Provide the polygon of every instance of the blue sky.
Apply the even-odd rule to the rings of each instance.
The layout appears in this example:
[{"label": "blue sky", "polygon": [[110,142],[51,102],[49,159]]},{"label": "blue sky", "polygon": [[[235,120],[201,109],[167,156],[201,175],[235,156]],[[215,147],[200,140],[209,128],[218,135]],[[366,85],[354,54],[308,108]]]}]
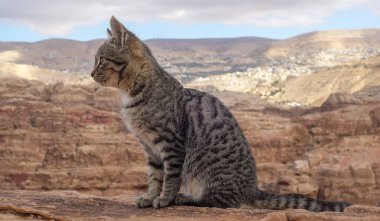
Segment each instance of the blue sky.
[{"label": "blue sky", "polygon": [[[141,39],[160,38],[204,38],[254,36],[282,39],[307,32],[322,30],[339,29],[353,29],[380,28],[380,0],[337,0],[333,1],[329,0],[310,1],[306,0],[266,0],[265,2],[257,0],[237,0],[233,1],[221,0],[217,1],[207,0],[200,1],[196,0],[191,1],[151,0],[142,0],[138,3],[126,0],[93,1],[77,0],[56,1],[52,0],[14,0],[8,1],[0,0],[1,5],[0,12],[0,41],[36,41],[51,38],[66,38],[84,41],[99,38],[105,38],[109,17],[114,14],[125,26],[138,35]],[[19,5],[28,5],[24,9],[20,9]]]}]

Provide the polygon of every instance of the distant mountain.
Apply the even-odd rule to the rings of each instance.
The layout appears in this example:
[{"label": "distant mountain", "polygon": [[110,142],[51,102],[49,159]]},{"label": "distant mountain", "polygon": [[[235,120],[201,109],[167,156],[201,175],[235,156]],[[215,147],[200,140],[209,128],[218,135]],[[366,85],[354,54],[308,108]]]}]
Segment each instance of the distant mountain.
[{"label": "distant mountain", "polygon": [[94,56],[96,51],[103,41],[104,40],[94,40],[85,42],[63,39],[49,39],[33,43],[17,42],[0,42],[0,51],[16,51],[21,55],[19,59],[17,59],[17,63],[23,64],[34,65],[44,68],[61,71],[76,72],[89,72],[94,63]]},{"label": "distant mountain", "polygon": [[[203,39],[153,39],[145,41],[151,48],[159,63],[168,71],[188,86],[202,88],[208,90],[246,92],[258,95],[263,98],[277,102],[293,102],[309,105],[320,105],[330,93],[338,91],[349,92],[354,92],[366,86],[377,85],[377,79],[370,76],[377,76],[380,52],[380,29],[366,29],[364,30],[336,30],[307,33],[283,40],[278,40],[254,37]],[[48,82],[54,81],[62,76],[62,82],[72,78],[77,82],[86,82],[90,80],[88,74],[94,65],[94,55],[104,39],[95,40],[84,42],[62,39],[49,39],[33,43],[17,42],[0,42],[0,74],[8,76],[14,72],[29,79],[38,79],[44,76],[49,76]],[[331,85],[331,81],[342,82],[340,86]],[[75,73],[82,73],[79,79]],[[332,89],[326,93],[320,91]],[[65,74],[71,74],[69,79]],[[364,77],[366,81],[359,81]]]},{"label": "distant mountain", "polygon": [[[186,39],[182,40],[176,39],[157,39],[147,40],[146,42],[152,49],[157,58],[161,61],[162,65],[170,69],[174,69],[175,74],[180,74],[180,71],[192,74],[200,72],[209,72],[210,66],[222,66],[227,62],[232,62],[234,57],[246,55],[256,50],[262,50],[275,40],[261,38],[249,37],[243,38],[221,39]],[[92,68],[95,53],[104,40],[101,39],[84,42],[64,39],[50,39],[33,43],[17,42],[0,42],[0,52],[5,51],[14,50],[18,52],[22,55],[17,61],[17,63],[35,65],[45,68],[62,71],[77,72],[88,72]],[[224,72],[222,67],[214,67],[210,72]],[[195,70],[191,69],[195,66]]]},{"label": "distant mountain", "polygon": [[[329,49],[342,49],[355,47],[359,49],[370,48],[380,48],[380,30],[374,29],[366,30],[354,30],[326,31],[309,33],[283,40],[278,40],[255,37],[225,38],[205,39],[153,39],[145,41],[152,49],[160,64],[171,73],[175,75],[184,77],[205,76],[212,74],[221,74],[229,72],[244,71],[250,68],[264,65],[269,63],[274,59],[286,59],[290,56],[294,56]],[[62,39],[50,39],[33,43],[17,42],[0,42],[0,52],[5,51],[14,50],[20,53],[21,57],[17,61],[18,63],[36,65],[40,67],[45,68],[62,71],[75,72],[82,72],[86,73],[90,71],[93,65],[94,55],[97,49],[104,40],[100,39],[84,42]]]},{"label": "distant mountain", "polygon": [[364,29],[362,30],[336,30],[313,32],[300,35],[287,39],[279,41],[273,42],[269,48],[264,52],[265,56],[270,58],[277,57],[296,56],[294,55],[308,53],[328,49],[343,50],[349,48],[355,48],[359,49],[368,48],[380,48],[380,29]]},{"label": "distant mountain", "polygon": [[180,51],[202,53],[223,53],[227,55],[239,55],[246,54],[254,52],[258,50],[263,50],[267,49],[270,43],[277,41],[273,39],[254,37],[240,37],[238,38],[220,38],[198,39],[155,39],[147,40],[146,42],[149,46],[158,50],[169,52],[176,51]]}]

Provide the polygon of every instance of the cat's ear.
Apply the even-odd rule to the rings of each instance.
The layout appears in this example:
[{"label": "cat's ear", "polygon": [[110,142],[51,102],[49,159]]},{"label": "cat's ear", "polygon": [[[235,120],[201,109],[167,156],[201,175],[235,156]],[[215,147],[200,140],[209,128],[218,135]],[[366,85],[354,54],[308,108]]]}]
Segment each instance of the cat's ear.
[{"label": "cat's ear", "polygon": [[112,34],[111,29],[110,31],[107,27],[107,34],[109,39],[112,39]]},{"label": "cat's ear", "polygon": [[119,44],[120,44],[123,48],[126,43],[129,36],[129,33],[127,29],[113,16],[112,16],[110,20],[111,32],[110,34],[113,39]]},{"label": "cat's ear", "polygon": [[144,47],[142,42],[131,32],[126,29],[114,16],[112,16],[110,21],[111,31],[111,36],[112,42],[116,43],[116,44],[121,46],[121,49],[127,49],[133,54],[137,56],[143,56],[144,51]]}]

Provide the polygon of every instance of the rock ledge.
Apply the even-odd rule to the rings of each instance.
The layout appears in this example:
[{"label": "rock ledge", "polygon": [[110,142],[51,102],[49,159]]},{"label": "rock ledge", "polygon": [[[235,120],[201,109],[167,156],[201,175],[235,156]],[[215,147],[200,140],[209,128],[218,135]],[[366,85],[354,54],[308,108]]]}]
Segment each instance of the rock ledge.
[{"label": "rock ledge", "polygon": [[156,210],[151,208],[145,209],[139,209],[135,207],[133,202],[138,193],[127,194],[117,197],[96,197],[83,195],[73,191],[53,191],[49,192],[35,191],[0,191],[0,220],[57,220],[61,221],[68,220],[86,220],[90,221],[99,220],[173,220],[256,220],[268,221],[273,220],[282,221],[295,220],[299,221],[308,220],[360,220],[371,221],[380,220],[380,208],[367,206],[352,206],[348,208],[342,213],[329,212],[317,213],[310,212],[303,210],[288,210],[280,211],[244,208],[236,209],[203,208],[191,207],[173,207]]}]

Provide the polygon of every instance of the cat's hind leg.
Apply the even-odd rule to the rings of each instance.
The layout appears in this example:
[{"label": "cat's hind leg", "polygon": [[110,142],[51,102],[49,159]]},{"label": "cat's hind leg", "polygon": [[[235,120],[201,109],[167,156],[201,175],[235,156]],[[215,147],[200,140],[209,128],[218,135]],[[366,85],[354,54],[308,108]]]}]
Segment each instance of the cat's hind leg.
[{"label": "cat's hind leg", "polygon": [[178,193],[175,199],[174,204],[174,205],[179,206],[202,206],[199,202],[190,197],[190,196],[179,193],[179,195]]}]

